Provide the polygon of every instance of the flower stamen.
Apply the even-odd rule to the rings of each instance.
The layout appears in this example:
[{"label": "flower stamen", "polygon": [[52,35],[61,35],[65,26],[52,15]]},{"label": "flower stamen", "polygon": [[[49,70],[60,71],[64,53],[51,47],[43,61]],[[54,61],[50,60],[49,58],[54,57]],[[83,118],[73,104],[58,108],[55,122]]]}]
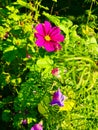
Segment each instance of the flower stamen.
[{"label": "flower stamen", "polygon": [[50,41],[51,39],[49,35],[47,35],[44,37],[46,41]]}]

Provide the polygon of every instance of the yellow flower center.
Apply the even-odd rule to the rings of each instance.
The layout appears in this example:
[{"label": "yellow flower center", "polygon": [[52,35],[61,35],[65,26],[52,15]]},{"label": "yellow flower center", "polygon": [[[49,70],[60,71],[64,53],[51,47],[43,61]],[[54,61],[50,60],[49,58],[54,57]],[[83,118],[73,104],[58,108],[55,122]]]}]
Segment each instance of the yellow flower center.
[{"label": "yellow flower center", "polygon": [[44,37],[46,41],[50,41],[51,39],[49,35],[47,35]]}]

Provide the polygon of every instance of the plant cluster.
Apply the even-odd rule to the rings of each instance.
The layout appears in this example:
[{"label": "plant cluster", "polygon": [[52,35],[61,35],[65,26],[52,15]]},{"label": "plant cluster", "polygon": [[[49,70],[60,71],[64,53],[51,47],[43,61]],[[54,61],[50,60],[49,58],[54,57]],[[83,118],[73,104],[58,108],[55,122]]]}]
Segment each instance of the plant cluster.
[{"label": "plant cluster", "polygon": [[[0,113],[1,115],[0,120],[2,125],[0,127],[1,130],[11,129],[18,130],[89,130],[97,130],[98,128],[98,63],[98,17],[95,12],[98,8],[98,2],[95,0],[85,0],[84,2],[90,4],[89,10],[86,10],[86,13],[76,18],[72,16],[62,16],[58,14],[53,14],[55,7],[60,1],[55,0],[51,1],[53,5],[50,10],[48,6],[42,5],[43,1],[41,0],[17,0],[16,2],[12,2],[7,1],[5,2],[1,1],[0,14]],[[94,5],[95,9],[92,9]]]}]

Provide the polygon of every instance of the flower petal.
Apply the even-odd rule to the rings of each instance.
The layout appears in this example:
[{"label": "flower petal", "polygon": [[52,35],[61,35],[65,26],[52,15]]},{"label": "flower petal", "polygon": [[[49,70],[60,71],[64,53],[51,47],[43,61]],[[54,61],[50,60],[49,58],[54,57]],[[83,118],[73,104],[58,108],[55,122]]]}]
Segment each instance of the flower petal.
[{"label": "flower petal", "polygon": [[36,33],[40,33],[39,34],[44,36],[45,35],[44,28],[43,24],[41,23],[39,24],[35,27],[35,30],[38,32]]},{"label": "flower petal", "polygon": [[50,32],[49,35],[50,33],[50,37],[51,36],[55,35],[60,34],[60,28],[58,27],[53,27]]},{"label": "flower petal", "polygon": [[59,107],[60,106],[64,106],[64,102],[58,102]]},{"label": "flower petal", "polygon": [[43,37],[44,38],[44,36],[42,36],[42,35],[38,33],[34,33],[35,37],[38,38]]},{"label": "flower petal", "polygon": [[59,75],[59,69],[58,68],[54,68],[55,69],[52,69],[51,73],[53,74],[51,75],[58,77]]},{"label": "flower petal", "polygon": [[56,100],[52,100],[50,104],[53,105],[64,106],[64,102],[61,102]]},{"label": "flower petal", "polygon": [[56,100],[52,100],[50,104],[53,105],[58,105],[58,101]]},{"label": "flower petal", "polygon": [[51,52],[55,50],[54,45],[53,44],[55,43],[45,41],[44,46],[46,50],[46,51]]},{"label": "flower petal", "polygon": [[61,50],[62,46],[58,43],[57,42],[54,46],[55,50],[53,51],[56,51]]},{"label": "flower petal", "polygon": [[52,100],[50,104],[53,105],[65,106],[64,105],[65,96],[60,92],[60,89],[58,89],[54,94]]},{"label": "flower petal", "polygon": [[46,21],[45,20],[44,25],[46,35],[49,34],[50,31],[52,26],[51,26],[50,22]]},{"label": "flower petal", "polygon": [[52,35],[51,38],[53,41],[62,42],[64,41],[64,36],[61,34],[54,34],[56,35]]},{"label": "flower petal", "polygon": [[45,40],[41,37],[40,37],[36,40],[35,44],[36,42],[37,46],[42,47],[44,44]]},{"label": "flower petal", "polygon": [[33,126],[31,129],[32,130],[34,130]]},{"label": "flower petal", "polygon": [[40,124],[36,124],[30,129],[33,130],[43,130],[43,126]]}]

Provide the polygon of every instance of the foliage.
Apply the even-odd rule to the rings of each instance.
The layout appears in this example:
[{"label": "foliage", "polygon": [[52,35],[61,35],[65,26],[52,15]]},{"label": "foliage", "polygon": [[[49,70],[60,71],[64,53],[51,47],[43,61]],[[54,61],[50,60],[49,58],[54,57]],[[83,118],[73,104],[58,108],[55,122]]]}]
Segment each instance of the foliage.
[{"label": "foliage", "polygon": [[[41,121],[43,122],[43,128],[46,130],[58,130],[56,129],[65,130],[85,130],[90,129],[97,130],[98,126],[98,66],[98,17],[94,11],[93,8],[94,3],[96,3],[96,9],[98,9],[98,4],[96,0],[90,1],[90,9],[86,11],[86,14],[76,18],[77,22],[69,16],[57,16],[54,14],[50,14],[50,9],[41,4],[41,0],[34,1],[18,0],[15,2],[10,2],[6,4],[5,8],[1,7],[0,10],[0,100],[1,122],[3,124],[0,129],[11,129],[20,130],[24,129],[29,130],[35,124]],[[60,43],[62,45],[62,49],[56,52],[48,52],[43,49],[38,47],[35,43],[36,39],[34,34],[35,32],[35,26],[41,22],[42,24],[44,20],[48,20],[54,25],[60,28],[65,38],[64,42]],[[53,94],[59,87],[62,93],[68,97],[63,108],[56,105],[52,107],[50,104]],[[53,76],[51,72],[53,68],[59,68],[60,72],[60,77]],[[27,125],[22,125],[22,120],[27,118]],[[55,4],[60,1],[51,1]],[[5,2],[2,1],[2,7]],[[85,21],[86,15],[87,13],[87,18]]]}]

